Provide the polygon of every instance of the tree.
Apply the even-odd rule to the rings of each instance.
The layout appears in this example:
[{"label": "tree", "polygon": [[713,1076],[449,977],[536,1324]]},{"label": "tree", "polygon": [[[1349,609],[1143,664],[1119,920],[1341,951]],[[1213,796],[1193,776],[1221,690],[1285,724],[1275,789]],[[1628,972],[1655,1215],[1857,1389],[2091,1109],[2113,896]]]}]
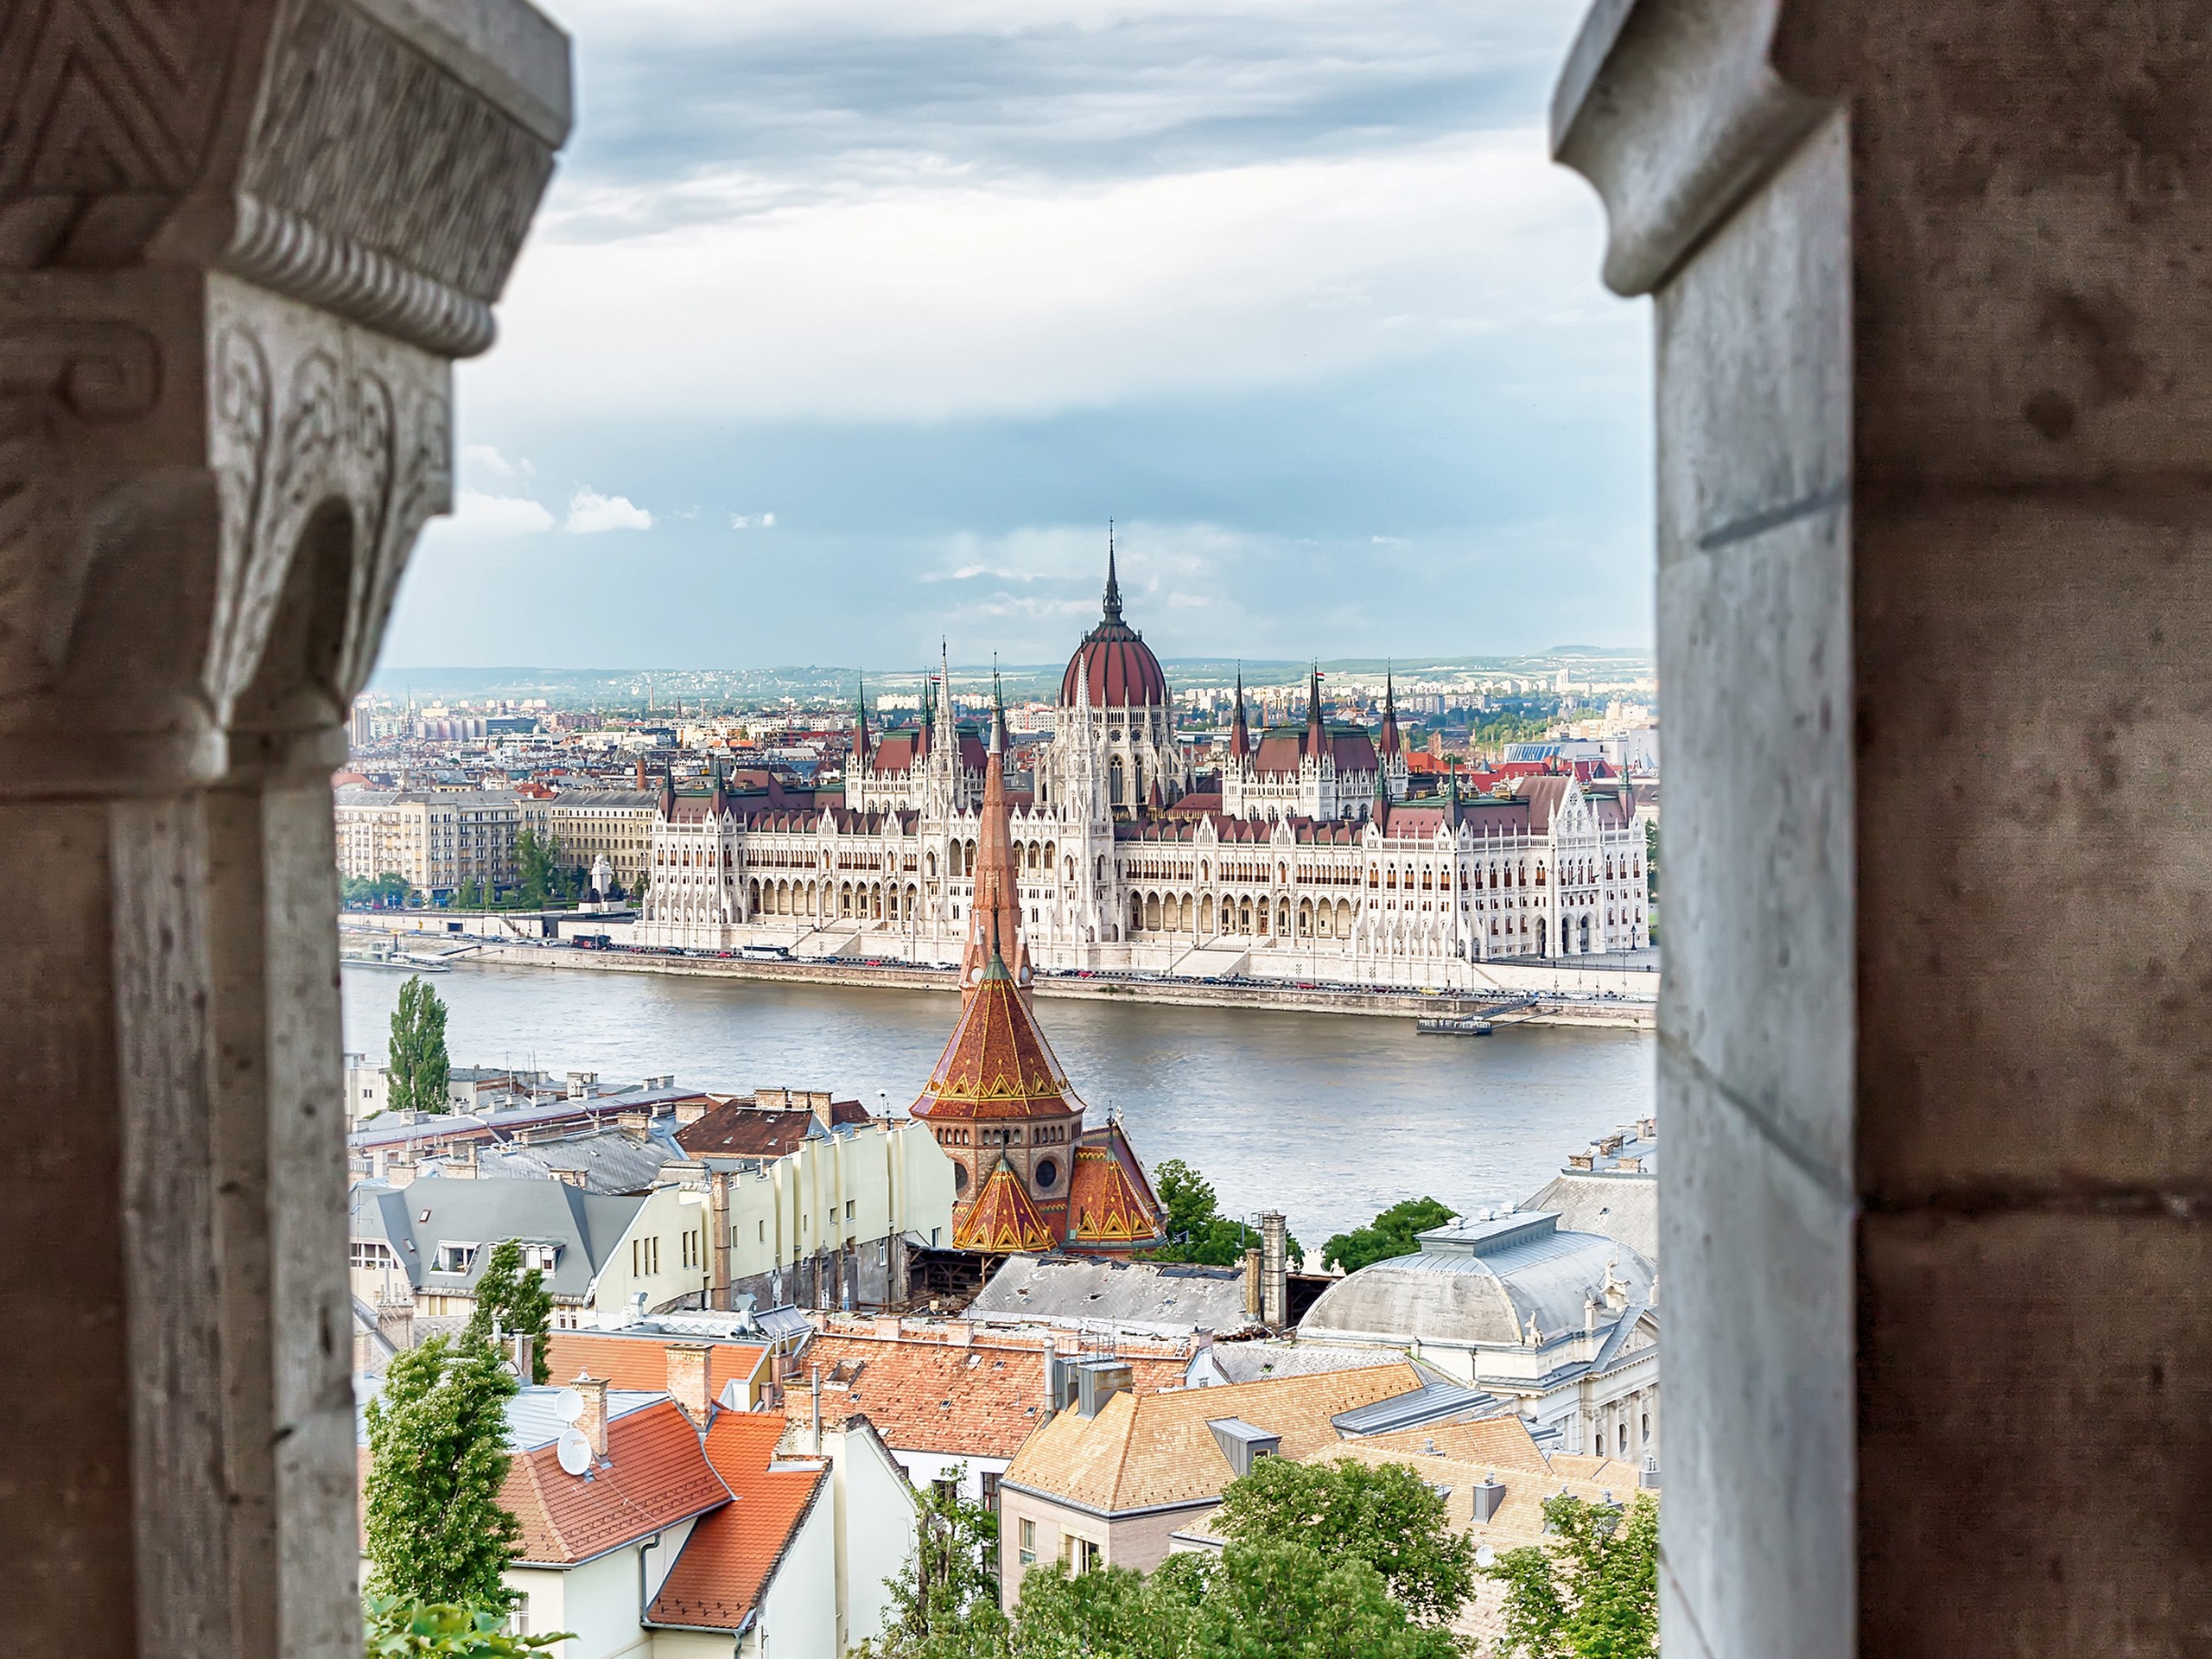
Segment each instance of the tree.
[{"label": "tree", "polygon": [[1648,938],[1654,945],[1659,942],[1660,836],[1656,818],[1646,821],[1645,835],[1648,916]]},{"label": "tree", "polygon": [[1370,1225],[1330,1237],[1322,1249],[1324,1265],[1341,1266],[1348,1274],[1376,1262],[1414,1254],[1419,1250],[1417,1233],[1446,1224],[1456,1213],[1431,1197],[1400,1203],[1380,1213]]},{"label": "tree", "polygon": [[557,860],[558,846],[550,836],[542,837],[527,827],[519,833],[515,844],[518,899],[524,908],[543,908],[561,896],[564,886]]},{"label": "tree", "polygon": [[446,1043],[447,1008],[435,992],[420,976],[411,976],[403,983],[391,1019],[388,1055],[390,1084],[388,1110],[442,1112],[447,1110],[449,1065]]},{"label": "tree", "polygon": [[456,890],[453,906],[459,909],[480,909],[486,907],[486,899],[483,888],[476,878],[471,877],[462,882]]},{"label": "tree", "polygon": [[487,1345],[435,1337],[392,1358],[382,1389],[365,1413],[372,1464],[364,1488],[364,1530],[373,1569],[369,1587],[376,1593],[505,1611],[510,1597],[501,1580],[521,1539],[520,1524],[497,1500],[510,1465],[505,1406],[519,1387]]},{"label": "tree", "polygon": [[1346,1458],[1306,1463],[1270,1457],[1228,1487],[1210,1524],[1228,1538],[1255,1543],[1274,1541],[1306,1542],[1331,1560],[1359,1559],[1380,1573],[1392,1597],[1421,1622],[1447,1624],[1474,1592],[1474,1543],[1449,1525],[1443,1501],[1412,1469],[1399,1462],[1372,1465]]},{"label": "tree", "polygon": [[1653,1659],[1657,1651],[1657,1505],[1649,1493],[1639,1493],[1625,1515],[1615,1506],[1562,1496],[1546,1500],[1542,1510],[1554,1544],[1507,1550],[1483,1573],[1506,1584],[1505,1634],[1497,1649],[1503,1659]]},{"label": "tree", "polygon": [[495,1245],[477,1284],[475,1302],[466,1332],[471,1339],[496,1346],[495,1338],[531,1337],[532,1381],[542,1385],[550,1381],[550,1347],[551,1300],[540,1268],[522,1269],[519,1242],[510,1238]]},{"label": "tree", "polygon": [[406,877],[395,873],[385,873],[373,878],[347,877],[341,879],[341,899],[347,906],[378,906],[389,908],[399,907],[404,903],[411,889]]},{"label": "tree", "polygon": [[547,1659],[547,1650],[572,1637],[572,1633],[563,1632],[523,1637],[510,1633],[505,1612],[457,1604],[432,1604],[411,1598],[370,1595],[364,1598],[365,1659]]},{"label": "tree", "polygon": [[952,1471],[950,1487],[927,1489],[918,1495],[916,1547],[899,1575],[886,1581],[892,1600],[883,1636],[855,1650],[860,1659],[968,1659],[1005,1655],[1008,1624],[1001,1611],[996,1574],[998,1516],[986,1509],[963,1502],[957,1495],[966,1469],[961,1465]]},{"label": "tree", "polygon": [[[1200,1173],[1180,1160],[1168,1160],[1154,1172],[1154,1188],[1166,1212],[1165,1219],[1166,1245],[1151,1253],[1151,1260],[1221,1266],[1236,1266],[1260,1240],[1256,1230],[1235,1218],[1218,1216],[1216,1191]],[[1303,1247],[1292,1236],[1287,1250],[1293,1265],[1303,1263]]]},{"label": "tree", "polygon": [[1217,1659],[1457,1659],[1462,1648],[1449,1629],[1415,1622],[1403,1605],[1390,1596],[1382,1575],[1364,1560],[1348,1554],[1332,1558],[1305,1542],[1230,1543],[1198,1611],[1195,1652]]}]

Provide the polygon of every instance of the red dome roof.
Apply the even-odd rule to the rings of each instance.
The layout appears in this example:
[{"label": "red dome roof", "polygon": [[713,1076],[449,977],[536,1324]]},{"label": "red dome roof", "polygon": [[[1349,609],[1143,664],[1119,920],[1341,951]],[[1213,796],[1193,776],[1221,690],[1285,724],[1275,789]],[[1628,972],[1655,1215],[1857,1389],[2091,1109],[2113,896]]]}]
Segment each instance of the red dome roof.
[{"label": "red dome roof", "polygon": [[1121,708],[1165,704],[1169,701],[1166,683],[1160,664],[1138,632],[1124,623],[1111,551],[1102,622],[1086,635],[1065,671],[1059,701],[1063,706],[1073,706],[1086,686],[1089,702],[1095,708]]}]

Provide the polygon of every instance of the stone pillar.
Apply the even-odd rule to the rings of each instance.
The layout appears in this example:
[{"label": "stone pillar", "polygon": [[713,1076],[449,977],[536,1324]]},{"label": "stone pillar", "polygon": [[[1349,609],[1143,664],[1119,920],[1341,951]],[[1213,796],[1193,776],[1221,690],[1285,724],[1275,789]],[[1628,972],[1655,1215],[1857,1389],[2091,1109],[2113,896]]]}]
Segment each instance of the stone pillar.
[{"label": "stone pillar", "polygon": [[2180,0],[2078,10],[2011,0],[1603,0],[1576,43],[1554,105],[1556,154],[1597,185],[1611,220],[1605,280],[1656,302],[1659,658],[1669,709],[1668,968],[1661,1014],[1668,1428],[1662,1575],[1669,1653],[1728,1658],[2179,1653],[2202,1645],[2212,1583],[2196,1473],[2212,1446],[2199,1379],[2212,1374],[2205,1077],[2211,1070],[2212,862],[2204,827],[2212,628],[2212,288],[2203,281],[2203,204],[2212,189],[2212,67],[2199,7]]},{"label": "stone pillar", "polygon": [[0,1245],[18,1265],[0,1297],[15,1353],[0,1382],[0,1604],[17,1646],[101,1656],[353,1655],[359,1651],[334,851],[328,783],[409,548],[449,495],[449,361],[489,345],[495,301],[568,126],[567,41],[523,0],[232,0],[186,9],[54,0],[0,28],[0,829],[26,876],[0,925],[0,1074],[26,1108],[0,1141]]}]

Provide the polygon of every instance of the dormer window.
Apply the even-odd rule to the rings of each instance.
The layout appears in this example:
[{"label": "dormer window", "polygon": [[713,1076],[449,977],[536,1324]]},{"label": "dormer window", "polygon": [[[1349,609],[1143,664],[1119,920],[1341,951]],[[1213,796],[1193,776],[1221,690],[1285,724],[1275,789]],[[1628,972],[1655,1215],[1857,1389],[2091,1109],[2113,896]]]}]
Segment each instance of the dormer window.
[{"label": "dormer window", "polygon": [[439,1273],[465,1275],[469,1271],[480,1246],[475,1242],[455,1242],[441,1240],[433,1256],[432,1270]]}]

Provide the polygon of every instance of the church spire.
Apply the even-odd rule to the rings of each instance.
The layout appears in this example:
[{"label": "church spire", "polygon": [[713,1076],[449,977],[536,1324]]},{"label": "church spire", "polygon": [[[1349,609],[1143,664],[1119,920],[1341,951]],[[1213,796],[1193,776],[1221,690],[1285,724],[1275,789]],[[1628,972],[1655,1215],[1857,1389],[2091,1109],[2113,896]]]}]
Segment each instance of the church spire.
[{"label": "church spire", "polygon": [[1004,770],[1002,715],[993,721],[990,756],[984,768],[984,794],[981,810],[973,893],[969,912],[970,931],[963,956],[961,982],[963,1007],[974,999],[994,956],[1010,951],[1012,973],[1025,1003],[1028,1001],[1030,976],[1020,936],[1020,895],[1011,832]]},{"label": "church spire", "polygon": [[1386,664],[1386,689],[1379,747],[1382,754],[1386,758],[1398,753],[1402,747],[1402,740],[1395,715],[1393,677],[1390,668]]},{"label": "church spire", "polygon": [[1113,521],[1109,519],[1109,571],[1103,597],[1103,620],[1108,623],[1119,623],[1122,621],[1122,611],[1117,576]]},{"label": "church spire", "polygon": [[1230,743],[1230,753],[1232,758],[1241,760],[1248,757],[1251,749],[1244,692],[1242,682],[1240,662],[1237,667],[1236,686],[1236,707]]},{"label": "church spire", "polygon": [[868,771],[871,751],[865,692],[864,676],[857,680],[857,688],[853,746],[852,769],[861,772]]},{"label": "church spire", "polygon": [[1318,760],[1326,746],[1326,733],[1318,663],[1314,663],[1310,672],[1306,750],[1309,756]]}]

